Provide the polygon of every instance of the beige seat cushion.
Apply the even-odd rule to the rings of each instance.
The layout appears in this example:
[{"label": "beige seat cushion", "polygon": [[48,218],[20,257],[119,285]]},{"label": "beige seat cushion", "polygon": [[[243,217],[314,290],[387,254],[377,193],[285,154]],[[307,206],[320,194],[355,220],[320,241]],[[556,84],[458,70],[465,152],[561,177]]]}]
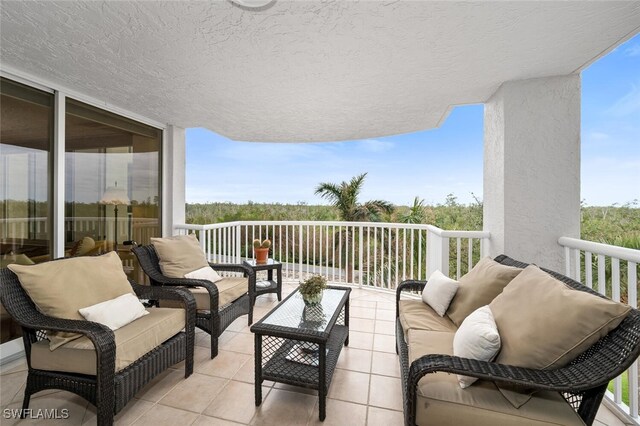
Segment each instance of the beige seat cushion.
[{"label": "beige seat cushion", "polygon": [[[115,331],[116,353],[116,371],[122,370],[162,343],[178,333],[185,327],[185,313],[184,309],[149,308],[149,315],[144,316]],[[50,351],[47,341],[40,341],[32,346],[31,357],[31,364],[33,368],[44,370],[69,372],[92,375],[96,375],[96,353],[93,345],[88,337],[81,337],[62,346],[54,351]]]},{"label": "beige seat cushion", "polygon": [[[558,392],[539,391],[525,404],[517,409],[502,395],[493,382],[480,380],[464,390],[460,387],[455,374],[441,372],[426,375],[419,381],[417,400],[417,425],[455,426],[462,425],[487,426],[535,425],[585,425],[577,414]],[[410,362],[426,354],[452,354],[454,333],[437,332],[421,330],[411,330],[408,337]]]},{"label": "beige seat cushion", "polygon": [[193,233],[188,235],[176,236],[165,238],[151,238],[151,242],[157,252],[159,260],[159,265],[163,275],[172,278],[184,278],[185,274],[189,273],[202,268],[208,266],[205,254],[200,246],[199,242]]},{"label": "beige seat cushion", "polygon": [[[219,308],[220,308],[234,301],[248,292],[248,278],[244,277],[225,277],[213,284],[218,288],[219,300]],[[203,287],[187,288],[194,295],[197,310],[210,310],[210,299],[208,291]],[[161,301],[161,306],[166,307],[174,307],[178,308],[183,306],[178,301],[170,300]]]},{"label": "beige seat cushion", "polygon": [[494,298],[500,294],[506,285],[520,273],[523,269],[503,265],[495,261],[488,257],[482,259],[466,274],[460,278],[458,290],[451,303],[447,311],[447,315],[455,325],[459,327],[466,317],[477,309],[490,303]]},{"label": "beige seat cushion", "polygon": [[[9,269],[16,273],[22,286],[36,305],[39,311],[53,317],[69,319],[85,320],[80,314],[79,309],[110,300],[127,293],[134,293],[123,270],[122,264],[116,252],[111,252],[102,256],[73,258],[32,265],[8,265]],[[79,333],[49,333],[50,345],[52,350],[74,339],[81,337]]]},{"label": "beige seat cushion", "polygon": [[405,341],[407,341],[407,335],[408,331],[413,329],[439,331],[454,332],[458,329],[447,316],[441,317],[429,306],[420,300],[399,300],[399,319],[405,334]]},{"label": "beige seat cushion", "polygon": [[583,292],[574,290],[533,265],[530,265],[507,286],[502,294],[490,304],[502,342],[502,348],[495,362],[531,368],[548,369],[558,368],[566,365],[620,324],[631,310],[629,306]]}]

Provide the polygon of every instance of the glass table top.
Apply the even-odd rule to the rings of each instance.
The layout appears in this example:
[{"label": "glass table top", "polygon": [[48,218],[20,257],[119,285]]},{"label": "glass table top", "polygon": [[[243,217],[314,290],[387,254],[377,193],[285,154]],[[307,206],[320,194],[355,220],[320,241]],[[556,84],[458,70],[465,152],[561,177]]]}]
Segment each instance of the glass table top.
[{"label": "glass table top", "polygon": [[320,303],[311,307],[306,306],[301,295],[297,290],[274,310],[260,322],[264,325],[269,325],[311,330],[319,332],[324,332],[333,316],[338,308],[347,290],[335,289],[325,289]]},{"label": "glass table top", "polygon": [[271,258],[269,258],[266,263],[256,263],[256,259],[248,259],[244,260],[244,262],[251,266],[261,266],[274,265],[278,265],[281,263]]}]

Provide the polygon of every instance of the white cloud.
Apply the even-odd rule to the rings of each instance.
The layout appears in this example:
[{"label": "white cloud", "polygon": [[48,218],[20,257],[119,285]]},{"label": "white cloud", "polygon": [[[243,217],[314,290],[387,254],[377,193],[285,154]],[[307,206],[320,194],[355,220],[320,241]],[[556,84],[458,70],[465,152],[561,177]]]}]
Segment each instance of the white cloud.
[{"label": "white cloud", "polygon": [[640,56],[640,44],[635,44],[630,46],[624,50],[624,55],[627,56],[631,57]]}]

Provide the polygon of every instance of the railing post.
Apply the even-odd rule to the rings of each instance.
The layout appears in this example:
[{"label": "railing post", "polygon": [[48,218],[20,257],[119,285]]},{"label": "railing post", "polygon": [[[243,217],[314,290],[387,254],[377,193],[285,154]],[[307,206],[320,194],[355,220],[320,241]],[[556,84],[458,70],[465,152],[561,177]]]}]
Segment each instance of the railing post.
[{"label": "railing post", "polygon": [[[449,247],[449,237],[440,237],[441,242],[440,243],[440,262],[439,269],[445,276],[449,277],[449,260],[450,256]],[[429,277],[424,277],[427,278]]]},{"label": "railing post", "polygon": [[235,249],[236,263],[241,263],[241,226],[242,225],[238,224],[235,227]]},{"label": "railing post", "polygon": [[359,261],[358,265],[359,277],[358,279],[359,287],[362,287],[363,283],[363,248],[364,244],[363,243],[363,227],[364,226],[360,225],[358,226],[359,230]]}]

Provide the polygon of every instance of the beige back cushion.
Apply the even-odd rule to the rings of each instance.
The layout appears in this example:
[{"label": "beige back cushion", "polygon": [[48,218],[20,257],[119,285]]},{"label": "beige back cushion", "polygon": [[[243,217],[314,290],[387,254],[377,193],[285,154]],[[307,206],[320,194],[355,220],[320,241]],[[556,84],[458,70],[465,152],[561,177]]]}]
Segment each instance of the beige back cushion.
[{"label": "beige back cushion", "polygon": [[[113,251],[102,256],[73,258],[27,266],[23,265],[9,265],[8,268],[16,274],[22,286],[35,304],[39,311],[49,316],[66,319],[85,320],[80,314],[79,309],[112,299],[127,293],[133,293],[132,289],[123,270],[122,264],[118,255]],[[80,334],[56,332],[49,334],[50,346],[51,350],[81,336]]]},{"label": "beige back cushion", "polygon": [[531,264],[507,286],[502,293],[490,304],[502,342],[502,348],[495,361],[499,363],[538,369],[558,368],[567,364],[619,325],[632,309],[628,306],[584,292],[572,289],[535,266]]},{"label": "beige back cushion", "polygon": [[506,285],[520,273],[523,269],[503,265],[487,257],[478,262],[473,269],[459,279],[459,287],[446,313],[453,323],[459,327],[467,316],[477,309],[492,302],[494,298],[500,294]]},{"label": "beige back cushion", "polygon": [[209,265],[206,259],[205,254],[201,248],[199,242],[194,234],[190,234],[165,238],[151,238],[151,241],[158,255],[160,268],[162,272],[166,277],[173,278],[184,278],[186,274]]}]

